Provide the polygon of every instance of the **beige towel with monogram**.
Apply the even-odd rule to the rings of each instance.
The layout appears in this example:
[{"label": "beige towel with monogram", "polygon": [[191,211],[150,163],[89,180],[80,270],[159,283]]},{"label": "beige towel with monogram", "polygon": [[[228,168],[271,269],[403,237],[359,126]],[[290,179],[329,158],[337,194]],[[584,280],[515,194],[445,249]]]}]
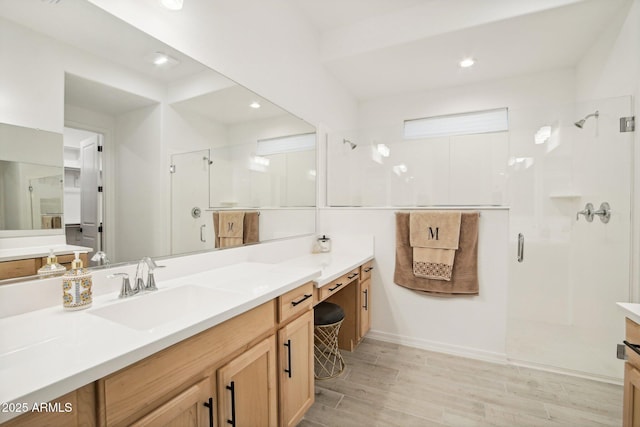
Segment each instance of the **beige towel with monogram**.
[{"label": "beige towel with monogram", "polygon": [[409,212],[396,212],[396,251],[394,277],[394,282],[400,286],[434,296],[444,297],[465,296],[479,295],[478,266],[478,254],[479,224],[480,216],[479,212],[463,212],[461,218],[459,246],[455,256],[455,262],[450,281],[436,280],[418,277],[413,274],[412,251],[409,240]]},{"label": "beige towel with monogram", "polygon": [[459,246],[459,242],[461,218],[461,211],[429,211],[419,212],[410,212],[409,219],[410,242],[413,252],[413,272],[416,277],[450,281],[452,274],[456,250]]},{"label": "beige towel with monogram", "polygon": [[221,248],[237,246],[241,246],[243,242],[244,211],[221,211],[219,214],[219,224],[218,231],[219,229],[220,246]]}]

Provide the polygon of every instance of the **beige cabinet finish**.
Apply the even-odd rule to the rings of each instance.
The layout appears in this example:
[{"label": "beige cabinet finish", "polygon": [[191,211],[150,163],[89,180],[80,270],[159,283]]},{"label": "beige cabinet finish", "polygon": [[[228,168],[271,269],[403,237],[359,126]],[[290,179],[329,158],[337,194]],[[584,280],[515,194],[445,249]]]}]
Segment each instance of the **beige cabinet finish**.
[{"label": "beige cabinet finish", "polygon": [[32,412],[24,414],[2,424],[2,427],[58,427],[81,426],[92,427],[96,426],[95,411],[95,384],[91,383],[50,402],[52,406],[48,406],[43,412]]},{"label": "beige cabinet finish", "polygon": [[[624,381],[623,421],[623,427],[640,427],[640,355],[635,352],[630,348],[626,348],[628,359],[625,364]],[[626,339],[629,343],[636,344],[640,344],[640,325],[626,317]]]},{"label": "beige cabinet finish", "polygon": [[212,380],[208,378],[198,382],[141,419],[130,425],[133,427],[196,427],[213,425],[213,418],[215,410],[215,402],[212,391],[216,388],[212,385]]},{"label": "beige cabinet finish", "polygon": [[370,329],[370,303],[371,299],[370,288],[371,278],[360,282],[359,285],[359,317],[358,321],[359,325],[359,341],[363,338]]},{"label": "beige cabinet finish", "polygon": [[314,401],[313,330],[314,319],[312,310],[307,310],[304,314],[280,329],[278,333],[279,357],[279,370],[280,384],[279,382],[281,426],[288,427],[297,425]]},{"label": "beige cabinet finish", "polygon": [[314,287],[313,282],[309,282],[279,297],[278,302],[278,319],[281,324],[291,319],[293,319],[313,307],[313,301]]},{"label": "beige cabinet finish", "polygon": [[98,404],[100,425],[111,426],[126,426],[157,409],[200,380],[214,374],[216,367],[239,355],[256,340],[273,334],[275,330],[275,307],[273,300],[185,340],[98,381],[101,394]]},{"label": "beige cabinet finish", "polygon": [[[36,257],[38,258],[32,258],[8,261],[0,262],[0,280],[16,278],[36,275],[39,268],[47,264],[47,258]],[[58,262],[66,268],[69,269],[74,258],[74,254],[68,254],[66,255],[57,255]],[[88,261],[87,254],[82,253],[80,256],[84,266],[88,266]]]},{"label": "beige cabinet finish", "polygon": [[272,336],[260,342],[218,370],[217,376],[218,382],[218,406],[219,412],[218,425],[232,425],[240,427],[245,426],[249,427],[253,426],[276,427],[278,418],[276,366],[276,358],[275,337]]}]

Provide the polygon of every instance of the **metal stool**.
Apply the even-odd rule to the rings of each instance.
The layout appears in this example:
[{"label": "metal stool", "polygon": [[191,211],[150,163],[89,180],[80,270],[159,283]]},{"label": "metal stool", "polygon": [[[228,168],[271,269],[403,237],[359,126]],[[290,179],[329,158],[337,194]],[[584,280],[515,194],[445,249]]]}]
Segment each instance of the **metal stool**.
[{"label": "metal stool", "polygon": [[337,304],[326,302],[322,302],[314,308],[314,374],[316,379],[328,379],[336,377],[344,370],[345,364],[338,347],[338,333],[345,316],[343,309]]}]

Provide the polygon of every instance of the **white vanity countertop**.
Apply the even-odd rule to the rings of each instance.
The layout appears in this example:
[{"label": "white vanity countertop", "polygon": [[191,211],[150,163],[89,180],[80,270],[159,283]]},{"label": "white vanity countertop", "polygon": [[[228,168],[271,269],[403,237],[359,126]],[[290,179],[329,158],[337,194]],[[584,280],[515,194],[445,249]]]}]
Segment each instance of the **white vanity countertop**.
[{"label": "white vanity countertop", "polygon": [[636,303],[626,303],[618,302],[617,305],[624,311],[626,316],[635,322],[640,324],[640,304]]},{"label": "white vanity countertop", "polygon": [[[321,273],[317,265],[295,266],[287,263],[275,264],[243,262],[171,280],[157,282],[159,291],[119,300],[116,292],[94,298],[92,308],[73,312],[64,311],[61,305],[0,319],[0,402],[28,403],[30,408],[34,403],[49,401],[125,367],[187,338],[245,312],[318,277]],[[125,304],[137,304],[144,310],[139,319],[117,317],[115,322],[91,312],[121,307]],[[20,414],[0,412],[0,423]],[[210,296],[205,309],[196,300]],[[186,295],[182,286],[198,292]],[[162,303],[162,307],[150,308],[154,302]],[[163,320],[152,324],[154,315]],[[190,303],[198,307],[185,309]],[[182,307],[172,303],[181,300]]]},{"label": "white vanity countertop", "polygon": [[370,246],[347,248],[326,253],[316,253],[294,258],[279,264],[283,266],[289,266],[293,268],[312,267],[321,267],[321,275],[313,280],[317,288],[323,287],[344,274],[373,259],[374,257],[372,244]]},{"label": "white vanity countertop", "polygon": [[52,248],[55,255],[70,254],[75,251],[86,252],[92,251],[92,248],[87,247],[63,244],[65,245],[37,246],[17,248],[0,249],[0,262],[17,260],[22,259],[45,257],[49,256],[49,252]]}]

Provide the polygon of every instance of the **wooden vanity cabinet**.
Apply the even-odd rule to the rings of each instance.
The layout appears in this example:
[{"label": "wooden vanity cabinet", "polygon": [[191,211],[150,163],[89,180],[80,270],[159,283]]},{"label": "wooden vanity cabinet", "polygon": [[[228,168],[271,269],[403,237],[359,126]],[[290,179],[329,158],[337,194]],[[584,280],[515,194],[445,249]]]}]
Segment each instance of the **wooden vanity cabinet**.
[{"label": "wooden vanity cabinet", "polygon": [[[623,421],[623,427],[640,427],[640,355],[627,346],[626,351],[628,358],[625,364],[624,379]],[[626,317],[626,341],[632,344],[640,344],[640,325]]]},{"label": "wooden vanity cabinet", "polygon": [[94,382],[62,396],[52,401],[40,412],[35,411],[23,414],[2,424],[2,427],[40,427],[44,426],[53,427],[64,427],[75,426],[92,427],[96,426],[96,420],[95,416],[96,406],[96,390]]},{"label": "wooden vanity cabinet", "polygon": [[[274,341],[275,325],[275,306],[272,300],[135,363],[98,381],[98,426],[165,425],[162,420],[174,420],[179,426],[182,421],[206,419],[209,426],[209,398],[214,405],[215,417],[221,418],[220,411],[227,407],[221,403],[218,369],[228,365],[237,366],[236,359],[245,361],[247,353],[253,355],[256,350],[252,348],[269,337]],[[275,352],[271,351],[272,361],[269,368],[275,376]],[[267,384],[275,392],[275,379]],[[239,420],[244,417],[237,408],[236,413]],[[255,367],[264,367],[263,363]],[[239,406],[240,411],[246,406]]]},{"label": "wooden vanity cabinet", "polygon": [[315,288],[313,282],[309,282],[279,297],[278,302],[279,325],[278,334],[278,369],[279,391],[279,425],[285,427],[297,425],[314,402],[313,341],[313,308]]},{"label": "wooden vanity cabinet", "polygon": [[314,393],[313,336],[314,319],[312,310],[308,310],[303,314],[278,330],[279,359],[279,383],[281,426],[286,427],[296,426],[313,403],[315,398]]},{"label": "wooden vanity cabinet", "polygon": [[277,427],[278,414],[275,337],[271,336],[246,351],[218,370],[217,376],[218,382],[218,425]]},{"label": "wooden vanity cabinet", "polygon": [[359,330],[358,341],[361,341],[362,339],[370,329],[370,305],[371,299],[370,284],[372,280],[368,279],[359,283]]},{"label": "wooden vanity cabinet", "polygon": [[[47,263],[47,257],[36,257],[34,258],[30,258],[8,261],[0,262],[0,280],[17,278],[36,275],[38,270]],[[57,255],[58,262],[66,268],[69,269],[75,256],[72,254],[65,254],[63,255]],[[86,253],[82,253],[80,256],[84,266],[88,266],[88,258]]]},{"label": "wooden vanity cabinet", "polygon": [[210,376],[196,383],[182,392],[139,420],[131,424],[132,427],[152,426],[163,427],[191,427],[214,426],[214,419],[216,410],[215,405],[215,399],[212,392],[215,388],[215,383]]}]

